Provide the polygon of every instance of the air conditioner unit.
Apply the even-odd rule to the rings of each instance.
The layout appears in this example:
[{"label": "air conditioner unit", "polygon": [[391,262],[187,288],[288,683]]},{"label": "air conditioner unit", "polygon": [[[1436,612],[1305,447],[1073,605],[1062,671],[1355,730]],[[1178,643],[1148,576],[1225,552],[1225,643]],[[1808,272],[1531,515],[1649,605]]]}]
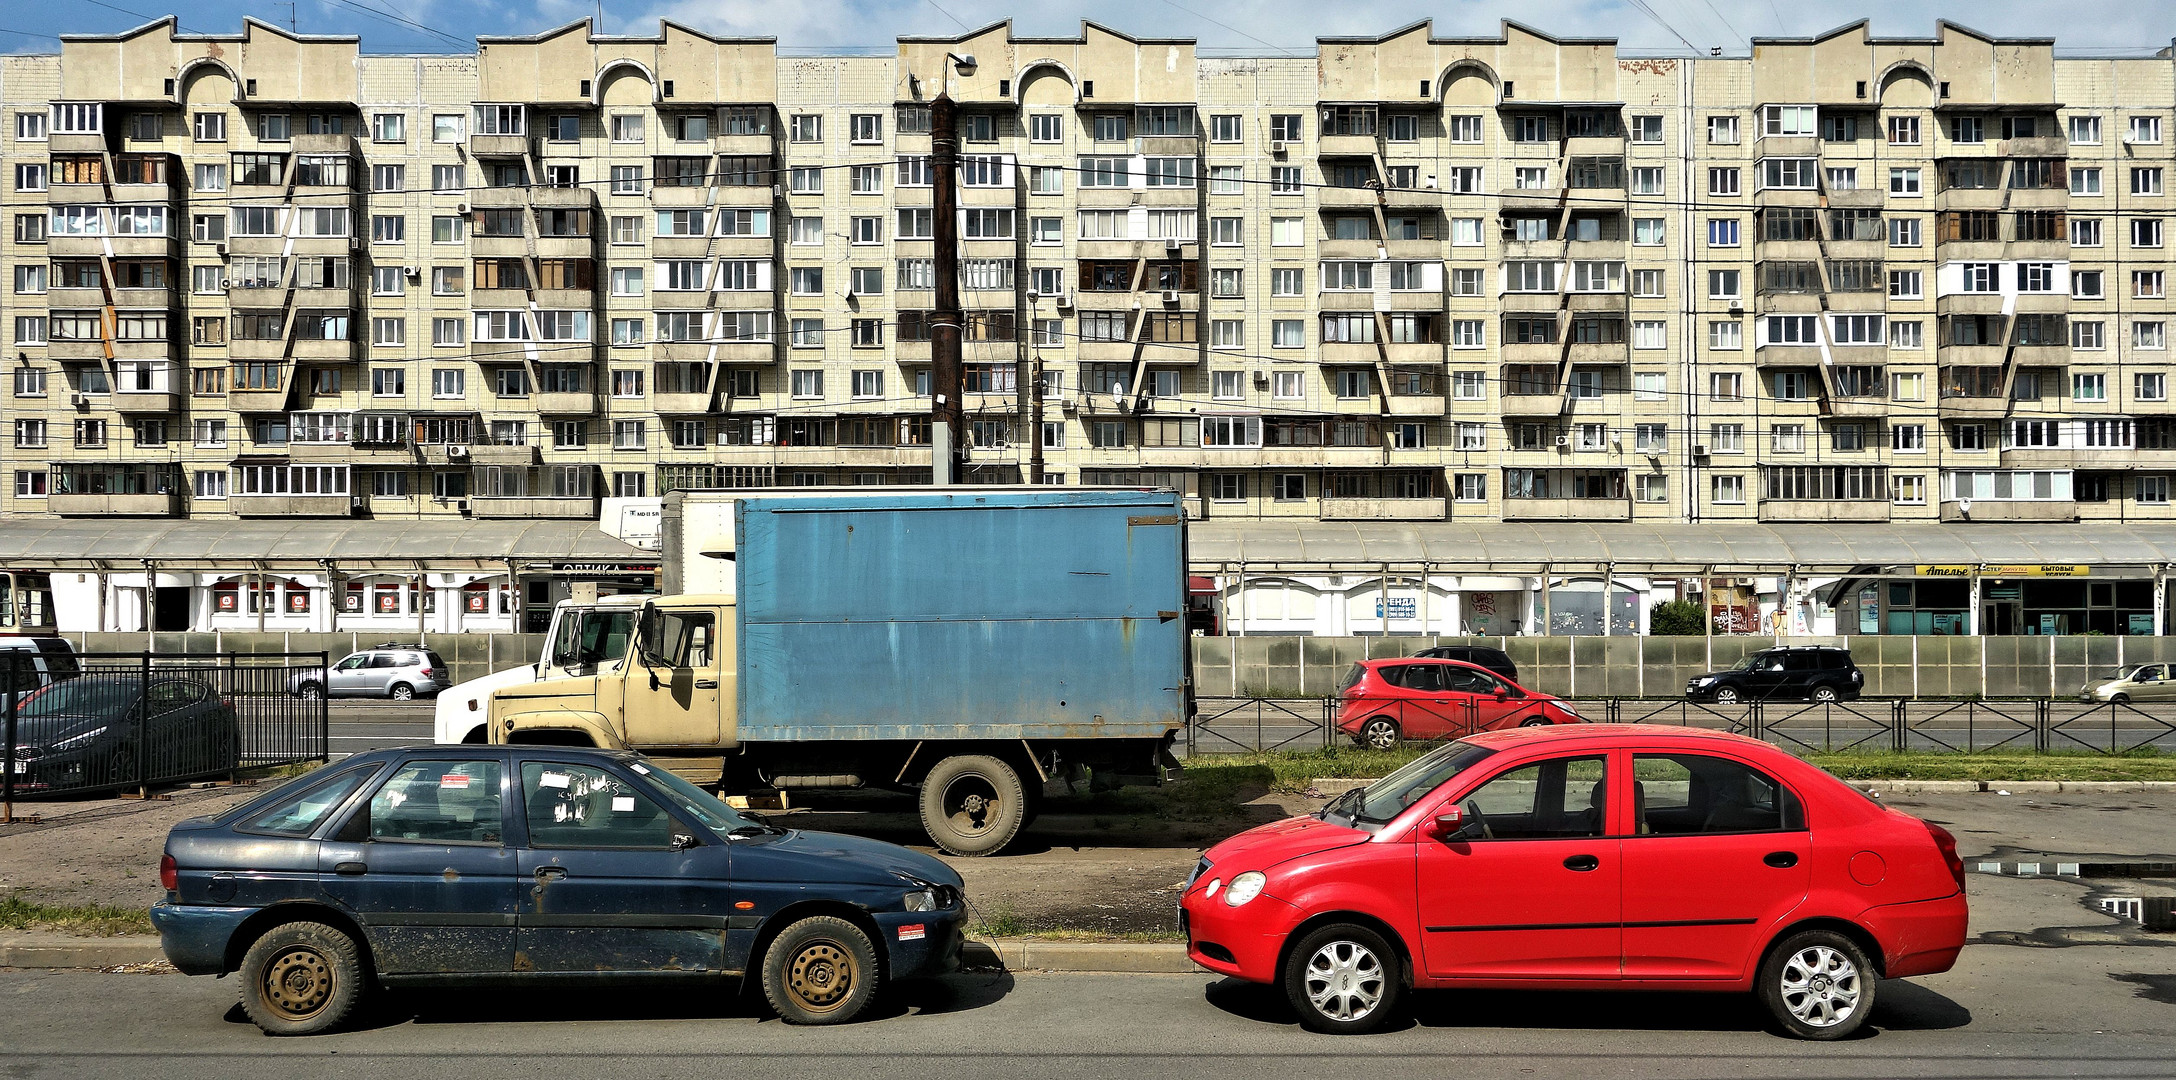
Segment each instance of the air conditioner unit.
[{"label": "air conditioner unit", "polygon": [[1068,289],[1056,294],[1057,300],[1057,306],[1062,309],[1072,307],[1074,303],[1072,291]]},{"label": "air conditioner unit", "polygon": [[72,406],[79,408],[87,407],[89,403],[89,395],[82,393],[73,393],[70,397],[70,402]]},{"label": "air conditioner unit", "polygon": [[1075,398],[1069,395],[1064,395],[1059,398],[1059,404],[1063,412],[1070,414],[1078,412],[1079,405]]},{"label": "air conditioner unit", "polygon": [[1165,290],[1162,295],[1163,302],[1167,304],[1174,304],[1179,302],[1180,294],[1177,290]]},{"label": "air conditioner unit", "polygon": [[1744,311],[1743,302],[1734,300],[1729,303],[1728,308],[1729,313],[1735,315],[1742,315]]},{"label": "air conditioner unit", "polygon": [[1283,141],[1272,141],[1270,144],[1270,152],[1275,156],[1282,156],[1287,154],[1289,144]]},{"label": "air conditioner unit", "polygon": [[464,513],[468,512],[470,508],[470,501],[466,498],[454,500],[454,505],[457,510]]},{"label": "air conditioner unit", "polygon": [[465,203],[461,203],[456,206],[457,214],[465,215],[469,213],[470,209],[469,205]]},{"label": "air conditioner unit", "polygon": [[1691,445],[1690,450],[1691,455],[1695,457],[1705,457],[1709,456],[1709,447],[1705,444],[1696,443]]},{"label": "air conditioner unit", "polygon": [[1252,381],[1256,388],[1264,388],[1268,387],[1270,380],[1267,371],[1256,370],[1252,372]]},{"label": "air conditioner unit", "polygon": [[234,288],[234,282],[230,279],[222,278],[219,283],[220,290],[229,291]]},{"label": "air conditioner unit", "polygon": [[1570,440],[1568,435],[1560,435],[1555,436],[1554,444],[1559,450],[1568,449],[1570,445]]},{"label": "air conditioner unit", "polygon": [[228,245],[222,242],[215,245],[215,250],[218,255],[225,256],[228,254]]},{"label": "air conditioner unit", "polygon": [[420,267],[412,266],[407,266],[403,268],[404,276],[410,279],[419,279],[422,271]]},{"label": "air conditioner unit", "polygon": [[351,514],[364,512],[366,506],[365,499],[359,495],[353,495],[350,499],[349,507]]},{"label": "air conditioner unit", "polygon": [[1171,251],[1175,252],[1181,249],[1183,241],[1177,238],[1167,238],[1167,251]]},{"label": "air conditioner unit", "polygon": [[466,445],[451,444],[446,447],[446,452],[449,460],[460,460],[468,458],[470,453],[469,449]]}]

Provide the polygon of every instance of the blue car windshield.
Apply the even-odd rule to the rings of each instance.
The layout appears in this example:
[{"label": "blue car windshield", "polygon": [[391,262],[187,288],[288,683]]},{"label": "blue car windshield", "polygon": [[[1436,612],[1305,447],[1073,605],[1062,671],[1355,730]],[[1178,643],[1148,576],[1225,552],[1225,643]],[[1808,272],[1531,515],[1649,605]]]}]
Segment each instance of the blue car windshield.
[{"label": "blue car windshield", "polygon": [[744,826],[757,825],[720,800],[683,778],[656,766],[637,761],[630,763],[630,767],[656,787],[667,802],[721,835]]}]

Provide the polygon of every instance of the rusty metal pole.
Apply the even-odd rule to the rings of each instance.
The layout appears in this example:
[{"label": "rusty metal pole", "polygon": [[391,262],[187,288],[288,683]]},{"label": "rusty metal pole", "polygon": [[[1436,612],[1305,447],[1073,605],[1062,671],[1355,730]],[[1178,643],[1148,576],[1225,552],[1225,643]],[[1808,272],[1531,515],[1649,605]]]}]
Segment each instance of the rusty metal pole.
[{"label": "rusty metal pole", "polygon": [[13,805],[15,778],[19,683],[21,655],[19,650],[7,650],[6,665],[4,743],[0,743],[0,761],[4,761],[4,770],[0,770],[0,824],[14,824]]},{"label": "rusty metal pole", "polygon": [[929,326],[932,361],[932,484],[943,485],[955,482],[958,463],[965,458],[962,349],[962,314],[959,287],[957,171],[958,157],[958,108],[948,93],[940,92],[932,103],[933,267],[935,298]]}]

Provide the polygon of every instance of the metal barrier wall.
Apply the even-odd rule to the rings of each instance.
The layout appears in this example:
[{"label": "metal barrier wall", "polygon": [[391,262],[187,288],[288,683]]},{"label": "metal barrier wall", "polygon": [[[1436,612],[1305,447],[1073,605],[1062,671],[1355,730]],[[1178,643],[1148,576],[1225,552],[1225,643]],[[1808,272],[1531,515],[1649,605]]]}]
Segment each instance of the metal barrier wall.
[{"label": "metal barrier wall", "polygon": [[[1570,703],[1589,722],[1658,724],[1720,730],[1763,739],[1795,753],[1900,751],[2119,754],[2149,749],[2176,753],[2176,704],[2099,703],[2049,698],[1960,701],[1873,699],[1827,704],[1771,700],[1722,705],[1677,699],[1603,698],[1574,700]],[[1336,698],[1278,699],[1202,699],[1186,734],[1189,753],[1225,753],[1328,747],[1348,738],[1337,723],[1341,701]],[[1479,728],[1478,712],[1469,704],[1438,705],[1399,699],[1363,699],[1355,708],[1350,725],[1365,733],[1369,721],[1384,720],[1394,725],[1402,741],[1423,742],[1460,737]]]},{"label": "metal barrier wall", "polygon": [[324,682],[327,654],[198,655],[123,653],[41,657],[13,649],[0,656],[0,677],[4,677],[4,740],[0,740],[0,797],[50,796],[152,786],[178,781],[232,775],[240,769],[327,760],[329,715],[325,700],[300,697],[294,689],[307,679]]}]

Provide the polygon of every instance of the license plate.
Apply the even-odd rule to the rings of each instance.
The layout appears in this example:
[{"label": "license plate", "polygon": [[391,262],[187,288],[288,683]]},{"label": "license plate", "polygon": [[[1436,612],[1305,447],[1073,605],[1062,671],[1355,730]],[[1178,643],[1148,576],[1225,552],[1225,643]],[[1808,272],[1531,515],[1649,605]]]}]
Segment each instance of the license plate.
[{"label": "license plate", "polygon": [[28,762],[23,760],[15,760],[12,765],[12,771],[17,774],[26,774],[28,770],[27,768]]}]

